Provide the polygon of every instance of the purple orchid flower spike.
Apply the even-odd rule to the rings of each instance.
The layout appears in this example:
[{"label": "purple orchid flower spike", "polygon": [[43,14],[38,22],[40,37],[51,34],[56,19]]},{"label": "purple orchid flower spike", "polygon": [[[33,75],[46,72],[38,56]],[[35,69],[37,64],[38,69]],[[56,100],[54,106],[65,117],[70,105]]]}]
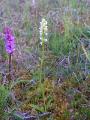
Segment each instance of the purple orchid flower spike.
[{"label": "purple orchid flower spike", "polygon": [[9,27],[5,27],[4,30],[4,35],[5,45],[6,51],[8,54],[12,54],[15,49],[15,38],[12,31]]},{"label": "purple orchid flower spike", "polygon": [[9,74],[11,80],[11,70],[12,62],[11,58],[13,51],[14,53],[15,47],[15,38],[13,32],[10,27],[5,27],[3,33],[4,31],[4,35],[5,45],[6,51],[9,55]]}]

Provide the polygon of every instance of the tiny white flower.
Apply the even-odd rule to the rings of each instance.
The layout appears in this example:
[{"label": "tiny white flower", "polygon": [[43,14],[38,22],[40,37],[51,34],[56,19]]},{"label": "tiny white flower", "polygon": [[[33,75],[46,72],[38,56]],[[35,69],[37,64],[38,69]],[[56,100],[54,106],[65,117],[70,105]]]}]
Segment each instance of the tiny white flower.
[{"label": "tiny white flower", "polygon": [[40,45],[42,45],[42,42],[40,42]]},{"label": "tiny white flower", "polygon": [[43,40],[46,42],[49,40],[45,39]]}]

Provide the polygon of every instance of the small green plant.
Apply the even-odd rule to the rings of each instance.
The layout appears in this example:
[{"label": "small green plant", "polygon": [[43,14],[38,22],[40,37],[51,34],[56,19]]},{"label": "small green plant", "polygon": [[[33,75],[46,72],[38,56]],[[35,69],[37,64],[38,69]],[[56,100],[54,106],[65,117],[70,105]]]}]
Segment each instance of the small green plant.
[{"label": "small green plant", "polygon": [[5,115],[5,111],[4,111],[7,103],[7,99],[9,95],[9,92],[7,88],[4,87],[6,86],[0,85],[0,119],[3,120],[3,118]]},{"label": "small green plant", "polygon": [[45,98],[45,89],[43,84],[42,86],[42,75],[43,71],[44,59],[44,55],[45,49],[44,51],[45,47],[44,44],[45,46],[45,42],[47,42],[47,36],[48,32],[47,21],[43,18],[41,22],[40,23],[40,38],[41,50],[41,54],[40,67],[41,70],[40,75],[40,88],[42,92],[42,96],[44,101],[44,108],[46,112]]}]

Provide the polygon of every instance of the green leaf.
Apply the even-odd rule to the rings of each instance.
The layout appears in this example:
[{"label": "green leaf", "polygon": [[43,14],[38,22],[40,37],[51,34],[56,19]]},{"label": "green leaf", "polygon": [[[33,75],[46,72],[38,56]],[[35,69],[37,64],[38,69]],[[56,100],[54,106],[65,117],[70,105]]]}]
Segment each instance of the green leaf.
[{"label": "green leaf", "polygon": [[44,107],[43,106],[41,107],[37,105],[31,104],[31,107],[40,112],[43,112],[44,111]]},{"label": "green leaf", "polygon": [[15,112],[12,114],[15,119],[18,120],[24,120],[24,117],[16,112]]}]

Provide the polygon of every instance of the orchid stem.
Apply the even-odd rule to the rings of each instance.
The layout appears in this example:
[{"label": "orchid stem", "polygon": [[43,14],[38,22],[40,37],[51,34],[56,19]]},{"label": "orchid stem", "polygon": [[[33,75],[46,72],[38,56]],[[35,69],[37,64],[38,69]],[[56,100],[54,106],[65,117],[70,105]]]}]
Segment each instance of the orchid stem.
[{"label": "orchid stem", "polygon": [[9,54],[9,75],[11,72],[11,54]]}]

